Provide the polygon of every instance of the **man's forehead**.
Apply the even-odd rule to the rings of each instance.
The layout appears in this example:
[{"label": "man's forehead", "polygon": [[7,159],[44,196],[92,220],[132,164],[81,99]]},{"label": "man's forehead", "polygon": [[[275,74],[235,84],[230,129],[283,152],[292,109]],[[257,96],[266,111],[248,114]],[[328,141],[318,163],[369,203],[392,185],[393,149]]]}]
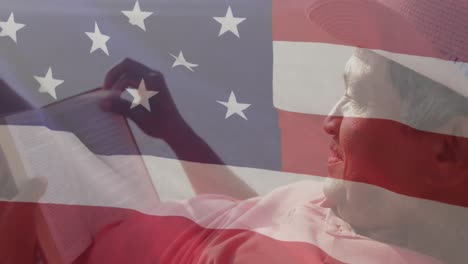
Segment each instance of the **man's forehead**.
[{"label": "man's forehead", "polygon": [[388,60],[372,51],[365,49],[356,49],[351,57],[348,61],[345,66],[344,73],[347,78],[355,77],[358,75],[366,75],[371,74],[373,75],[384,76],[388,73],[387,68],[388,64]]},{"label": "man's forehead", "polygon": [[369,106],[370,105],[378,106],[379,111],[384,111],[384,115],[377,118],[392,118],[396,116],[394,112],[399,111],[398,103],[401,99],[395,88],[394,90],[393,82],[390,77],[389,64],[390,66],[388,59],[372,51],[363,49],[357,49],[347,63],[344,72],[345,83],[347,94],[352,97]]}]

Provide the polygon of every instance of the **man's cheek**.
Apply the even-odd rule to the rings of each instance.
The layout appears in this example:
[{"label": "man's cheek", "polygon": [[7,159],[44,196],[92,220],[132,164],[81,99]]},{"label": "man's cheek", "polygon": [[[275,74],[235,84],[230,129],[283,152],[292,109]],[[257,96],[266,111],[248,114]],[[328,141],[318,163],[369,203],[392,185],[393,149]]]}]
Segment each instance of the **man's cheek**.
[{"label": "man's cheek", "polygon": [[381,169],[385,169],[383,165],[387,166],[389,164],[382,164],[381,159],[382,160],[379,156],[380,153],[376,150],[367,142],[362,142],[355,140],[351,144],[347,145],[347,151],[344,151],[349,155],[346,155],[345,162],[342,169],[343,169],[344,179],[348,180],[375,184],[381,182],[378,178],[383,176]]},{"label": "man's cheek", "polygon": [[368,167],[375,167],[374,163],[378,162],[378,167],[391,164],[398,154],[401,147],[400,144],[404,141],[398,137],[399,130],[398,123],[388,120],[366,119],[362,119],[358,120],[355,120],[349,124],[351,133],[346,134],[343,137],[345,153],[357,163],[367,164]]}]

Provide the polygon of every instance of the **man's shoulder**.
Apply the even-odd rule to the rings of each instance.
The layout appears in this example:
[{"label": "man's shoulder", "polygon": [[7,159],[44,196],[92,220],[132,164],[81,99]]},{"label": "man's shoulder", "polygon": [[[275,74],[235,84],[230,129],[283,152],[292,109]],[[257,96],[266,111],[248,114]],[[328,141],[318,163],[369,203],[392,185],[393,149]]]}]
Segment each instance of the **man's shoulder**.
[{"label": "man's shoulder", "polygon": [[292,208],[298,208],[307,206],[309,211],[315,208],[317,212],[326,209],[319,207],[319,202],[323,200],[322,184],[320,181],[311,181],[302,181],[289,184],[275,189],[266,195],[260,196],[245,200],[237,200],[221,195],[206,195],[198,196],[183,202],[183,208],[191,212],[191,219],[201,225],[209,228],[234,229],[238,228],[251,230],[257,228],[273,225],[275,220],[280,218]]},{"label": "man's shoulder", "polygon": [[[384,259],[394,263],[435,263],[413,252],[358,236],[343,234],[332,226],[327,226],[327,213],[329,209],[320,207],[319,202],[323,197],[321,181],[301,181],[278,188],[266,195],[246,200],[240,201],[221,195],[203,195],[178,203],[164,203],[159,210],[150,215],[137,212],[123,223],[102,234],[97,241],[91,256],[96,260],[111,260],[115,263],[122,263],[134,257],[141,263],[153,263],[145,261],[161,260],[165,263],[325,263],[343,263],[337,260],[349,260],[353,263],[376,263]],[[133,252],[130,255],[124,252]]]},{"label": "man's shoulder", "polygon": [[323,181],[317,180],[304,180],[291,183],[277,188],[273,190],[268,194],[263,197],[268,198],[277,196],[286,195],[295,199],[312,201],[317,199],[323,197]]},{"label": "man's shoulder", "polygon": [[199,209],[204,211],[207,209],[213,212],[220,210],[226,212],[230,210],[242,213],[266,207],[270,210],[273,208],[297,206],[301,204],[312,204],[322,200],[324,195],[322,189],[323,182],[314,180],[304,180],[281,186],[264,195],[244,200],[238,200],[222,195],[201,195],[185,201],[184,204],[194,209]]},{"label": "man's shoulder", "polygon": [[196,196],[182,201],[174,202],[167,202],[160,204],[158,211],[167,213],[168,214],[177,214],[177,211],[190,209],[193,212],[201,212],[202,215],[206,215],[215,212],[238,208],[243,208],[247,209],[250,205],[262,206],[264,204],[280,204],[292,202],[296,203],[307,202],[307,203],[319,200],[323,197],[322,182],[315,180],[304,180],[295,182],[275,188],[268,193],[264,195],[259,196],[244,200],[238,200],[228,196],[217,194],[205,194]]}]

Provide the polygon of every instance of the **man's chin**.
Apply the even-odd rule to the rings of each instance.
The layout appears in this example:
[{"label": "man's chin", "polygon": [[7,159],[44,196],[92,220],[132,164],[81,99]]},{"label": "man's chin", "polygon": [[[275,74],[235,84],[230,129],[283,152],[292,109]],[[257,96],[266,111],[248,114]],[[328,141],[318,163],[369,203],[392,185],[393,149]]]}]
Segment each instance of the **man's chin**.
[{"label": "man's chin", "polygon": [[358,213],[361,207],[357,207],[353,202],[347,200],[347,189],[345,186],[345,181],[340,179],[327,178],[323,186],[323,190],[325,198],[321,205],[323,207],[332,209],[335,215],[337,216],[354,227],[367,228],[367,223],[360,218],[363,216]]},{"label": "man's chin", "polygon": [[345,200],[346,196],[346,191],[344,181],[340,179],[330,178],[326,178],[323,187],[323,192],[325,196],[325,200],[322,204],[323,207],[329,208],[333,208],[337,206]]},{"label": "man's chin", "polygon": [[323,192],[325,196],[325,200],[322,205],[323,207],[332,208],[336,206],[345,196],[346,193],[345,186],[343,179],[344,171],[344,161],[333,157],[330,157],[328,161],[328,171],[329,177],[326,178],[323,187]]}]

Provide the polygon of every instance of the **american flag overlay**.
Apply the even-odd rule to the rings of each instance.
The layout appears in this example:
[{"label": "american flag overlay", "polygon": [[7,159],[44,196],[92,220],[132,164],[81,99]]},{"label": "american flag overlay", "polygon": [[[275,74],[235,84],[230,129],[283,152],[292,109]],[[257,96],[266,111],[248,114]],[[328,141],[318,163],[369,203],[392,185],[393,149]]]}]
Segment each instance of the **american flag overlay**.
[{"label": "american flag overlay", "polygon": [[[37,104],[41,106],[93,89],[101,85],[107,70],[127,57],[148,65],[164,73],[175,101],[187,120],[202,136],[216,147],[215,151],[228,163],[234,165],[280,170],[280,145],[277,113],[272,102],[272,80],[271,1],[257,1],[255,5],[243,0],[233,4],[208,1],[197,3],[186,2],[116,1],[80,1],[66,4],[49,0],[41,3],[41,7],[30,6],[29,2],[14,1],[5,3],[4,19],[26,25],[15,32],[17,43],[7,36],[2,38],[2,77]],[[141,149],[142,153],[174,158],[167,148],[155,147],[151,139],[141,138]],[[235,111],[226,119],[229,108],[217,102],[229,102],[231,92],[239,104],[251,104],[245,111]],[[41,80],[48,81],[48,89],[40,89]],[[231,140],[236,140],[236,147],[232,148]]]},{"label": "american flag overlay", "polygon": [[460,0],[293,0],[218,1],[212,0],[98,0],[60,1],[2,0],[0,11],[0,249],[0,263],[301,263],[466,263],[468,259],[468,209],[468,57],[468,3]]}]

